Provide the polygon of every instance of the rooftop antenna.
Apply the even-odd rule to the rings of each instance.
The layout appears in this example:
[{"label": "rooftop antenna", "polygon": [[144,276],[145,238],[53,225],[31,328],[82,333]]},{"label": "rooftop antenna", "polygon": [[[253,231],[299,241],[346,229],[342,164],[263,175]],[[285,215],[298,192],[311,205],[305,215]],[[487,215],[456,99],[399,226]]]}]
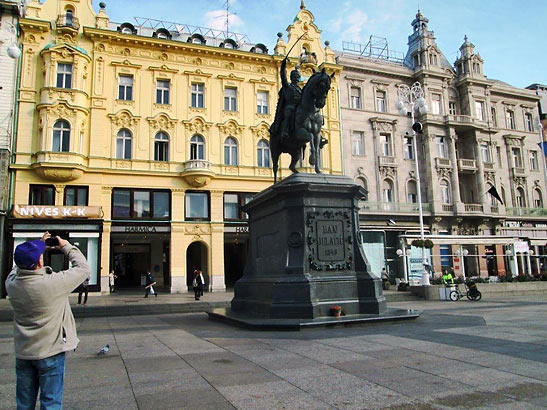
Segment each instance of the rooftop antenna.
[{"label": "rooftop antenna", "polygon": [[226,34],[226,38],[230,37],[229,36],[229,20],[230,16],[235,15],[237,14],[235,13],[231,13],[230,10],[230,0],[225,0],[224,5],[225,12],[225,16],[218,17],[221,18],[225,18]]}]

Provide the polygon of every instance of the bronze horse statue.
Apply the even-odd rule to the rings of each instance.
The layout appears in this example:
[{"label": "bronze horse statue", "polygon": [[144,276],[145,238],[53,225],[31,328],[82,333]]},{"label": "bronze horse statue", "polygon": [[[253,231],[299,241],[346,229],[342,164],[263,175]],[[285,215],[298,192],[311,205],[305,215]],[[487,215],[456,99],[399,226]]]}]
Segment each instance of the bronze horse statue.
[{"label": "bronze horse statue", "polygon": [[293,173],[298,173],[296,166],[299,159],[303,157],[306,144],[310,144],[310,151],[309,164],[315,167],[315,172],[320,174],[320,150],[328,141],[322,137],[320,132],[323,124],[323,117],[319,111],[325,106],[328,92],[330,88],[332,78],[324,69],[314,73],[303,88],[301,99],[290,121],[288,137],[282,138],[280,123],[283,115],[283,107],[280,107],[280,99],[278,102],[275,119],[270,129],[270,146],[274,176],[274,184],[277,180],[278,162],[281,153],[287,153],[291,155],[291,162],[289,168]]}]

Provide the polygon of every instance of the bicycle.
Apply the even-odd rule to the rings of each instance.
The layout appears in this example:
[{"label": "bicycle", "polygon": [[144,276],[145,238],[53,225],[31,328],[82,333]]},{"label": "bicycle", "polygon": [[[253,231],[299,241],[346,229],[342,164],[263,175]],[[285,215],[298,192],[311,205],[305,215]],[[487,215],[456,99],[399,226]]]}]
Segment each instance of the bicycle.
[{"label": "bicycle", "polygon": [[454,284],[455,290],[451,291],[448,298],[452,301],[457,301],[461,299],[466,296],[468,300],[478,301],[482,298],[482,294],[477,288],[476,283],[472,282],[468,282],[463,285],[467,288],[465,294],[460,290],[458,284]]}]

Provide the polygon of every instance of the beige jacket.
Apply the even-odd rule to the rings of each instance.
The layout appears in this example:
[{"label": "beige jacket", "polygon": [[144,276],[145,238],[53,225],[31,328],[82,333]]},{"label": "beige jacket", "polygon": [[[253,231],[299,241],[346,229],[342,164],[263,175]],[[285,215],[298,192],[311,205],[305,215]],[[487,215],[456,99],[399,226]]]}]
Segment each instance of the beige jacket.
[{"label": "beige jacket", "polygon": [[62,250],[68,258],[72,267],[65,271],[55,272],[49,267],[44,267],[38,270],[26,270],[15,267],[6,280],[6,288],[14,313],[14,337],[16,357],[20,359],[37,360],[53,356],[62,352],[73,350],[77,347],[79,340],[76,333],[76,328],[68,297],[70,293],[90,275],[90,268],[83,254],[75,247],[71,245],[65,245]]}]

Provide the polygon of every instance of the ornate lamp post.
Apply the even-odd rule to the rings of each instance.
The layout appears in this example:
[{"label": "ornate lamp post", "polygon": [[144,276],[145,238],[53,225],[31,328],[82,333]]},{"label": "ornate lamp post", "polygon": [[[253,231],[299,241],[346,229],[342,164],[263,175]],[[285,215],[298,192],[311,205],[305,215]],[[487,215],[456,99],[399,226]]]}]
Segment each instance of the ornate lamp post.
[{"label": "ornate lamp post", "polygon": [[397,249],[396,253],[399,257],[403,257],[404,280],[407,284],[409,283],[408,279],[407,266],[407,258],[411,253],[409,249]]},{"label": "ornate lamp post", "polygon": [[[421,240],[425,241],[422,204],[420,174],[418,165],[417,138],[418,133],[422,128],[420,123],[415,122],[415,110],[422,114],[427,113],[427,107],[422,87],[419,82],[415,82],[412,87],[402,84],[398,86],[398,94],[399,100],[394,104],[400,115],[407,116],[408,112],[411,112],[413,139],[413,146],[415,157],[415,168],[417,188],[417,194],[419,211],[420,233]],[[425,268],[426,265],[429,265],[425,257],[425,248],[422,246],[422,286],[430,286],[429,274]]]}]

